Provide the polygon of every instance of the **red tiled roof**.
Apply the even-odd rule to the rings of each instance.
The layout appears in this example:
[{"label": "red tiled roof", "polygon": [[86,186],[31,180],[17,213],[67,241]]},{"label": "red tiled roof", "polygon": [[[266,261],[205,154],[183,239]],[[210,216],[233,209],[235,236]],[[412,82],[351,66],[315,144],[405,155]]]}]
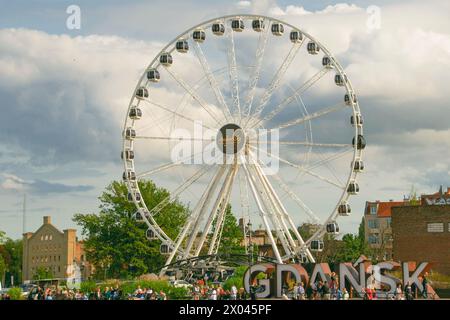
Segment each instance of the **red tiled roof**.
[{"label": "red tiled roof", "polygon": [[391,208],[394,207],[399,206],[403,206],[405,203],[402,201],[391,201],[387,202],[379,202],[378,205],[377,216],[380,217],[391,217]]}]

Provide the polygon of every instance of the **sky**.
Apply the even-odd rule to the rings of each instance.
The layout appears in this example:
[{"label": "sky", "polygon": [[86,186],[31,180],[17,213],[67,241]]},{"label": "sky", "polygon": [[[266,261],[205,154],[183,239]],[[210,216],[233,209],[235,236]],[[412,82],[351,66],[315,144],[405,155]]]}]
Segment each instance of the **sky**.
[{"label": "sky", "polygon": [[[441,185],[450,186],[450,94],[448,88],[450,77],[450,23],[447,17],[450,3],[444,0],[425,1],[297,1],[283,0],[237,1],[105,1],[0,1],[0,136],[0,228],[14,239],[22,235],[22,209],[24,194],[28,195],[26,231],[34,231],[41,225],[43,215],[51,215],[53,223],[61,229],[76,227],[72,221],[73,213],[90,213],[98,211],[98,198],[105,186],[122,175],[122,165],[120,159],[121,133],[127,105],[140,76],[154,56],[177,35],[203,21],[227,14],[244,13],[264,14],[285,21],[305,30],[326,45],[341,63],[355,88],[365,121],[364,130],[368,146],[364,152],[366,172],[357,179],[362,192],[351,200],[353,215],[340,222],[343,232],[356,232],[364,210],[365,201],[403,199],[413,185],[418,193],[434,193]],[[81,11],[81,29],[68,29],[66,23],[69,15],[66,11],[69,5],[78,5]],[[328,196],[328,192],[319,193],[306,190],[306,200],[321,211],[321,199]],[[318,105],[327,100],[332,91],[315,91]],[[326,128],[319,126],[315,137],[325,137]],[[267,75],[274,71],[268,66]],[[373,9],[378,13],[374,21]]]}]

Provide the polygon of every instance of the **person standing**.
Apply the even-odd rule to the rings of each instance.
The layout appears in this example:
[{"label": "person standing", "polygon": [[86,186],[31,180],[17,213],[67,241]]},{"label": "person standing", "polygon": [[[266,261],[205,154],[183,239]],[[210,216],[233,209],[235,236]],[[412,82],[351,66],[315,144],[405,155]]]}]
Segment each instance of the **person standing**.
[{"label": "person standing", "polygon": [[426,271],[422,278],[422,284],[423,288],[422,295],[424,299],[427,299],[428,297],[428,277],[427,279],[428,274]]},{"label": "person standing", "polygon": [[323,300],[330,300],[330,289],[327,282],[328,281],[324,281],[324,282],[321,289],[322,293],[322,296]]},{"label": "person standing", "polygon": [[395,291],[395,300],[403,300],[402,284],[398,282],[397,287]]},{"label": "person standing", "polygon": [[303,282],[298,286],[298,299],[301,300],[305,300],[305,290]]},{"label": "person standing", "polygon": [[293,300],[299,300],[298,289],[299,291],[299,284],[297,283],[296,282],[293,288]]},{"label": "person standing", "polygon": [[234,284],[231,288],[231,295],[230,293],[231,300],[237,300],[237,292],[238,294],[237,288]]}]

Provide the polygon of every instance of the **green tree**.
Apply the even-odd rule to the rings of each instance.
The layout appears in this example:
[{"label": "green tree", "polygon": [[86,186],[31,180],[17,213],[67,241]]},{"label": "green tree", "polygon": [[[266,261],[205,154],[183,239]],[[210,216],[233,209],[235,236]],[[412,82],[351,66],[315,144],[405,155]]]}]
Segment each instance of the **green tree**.
[{"label": "green tree", "polygon": [[[5,285],[9,287],[21,283],[22,269],[22,262],[23,258],[22,254],[23,250],[22,240],[17,240],[7,239],[3,246],[2,246],[0,254],[3,255],[5,261],[7,266],[5,276]],[[13,278],[15,283],[11,283]]]},{"label": "green tree", "polygon": [[[7,267],[4,259],[0,254],[0,280],[2,285],[5,286],[5,275]],[[0,287],[2,287],[1,285]]]},{"label": "green tree", "polygon": [[38,267],[33,276],[33,280],[49,279],[53,279],[53,274],[50,269],[43,267]]},{"label": "green tree", "polygon": [[[113,182],[106,189],[100,197],[100,212],[96,214],[75,214],[73,220],[82,227],[82,234],[85,238],[85,246],[88,260],[95,266],[97,278],[131,278],[149,272],[155,272],[164,265],[164,257],[159,253],[161,241],[148,241],[145,236],[146,225],[135,221],[134,216],[136,209],[134,205],[127,200],[127,188],[123,182]],[[188,208],[175,199],[153,217],[170,238],[175,238],[186,221],[189,212]],[[138,181],[142,197],[150,210],[171,194],[165,189],[159,188],[151,181]]]},{"label": "green tree", "polygon": [[244,237],[243,232],[239,225],[235,216],[232,212],[231,205],[227,205],[224,221],[220,244],[218,252],[226,254],[241,254],[245,253],[245,249],[242,244]]}]

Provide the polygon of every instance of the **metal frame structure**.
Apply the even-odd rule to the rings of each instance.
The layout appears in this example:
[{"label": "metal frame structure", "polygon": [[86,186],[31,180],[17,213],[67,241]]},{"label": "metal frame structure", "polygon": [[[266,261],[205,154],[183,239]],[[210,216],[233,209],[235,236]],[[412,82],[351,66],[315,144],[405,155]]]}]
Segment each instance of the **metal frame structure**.
[{"label": "metal frame structure", "polygon": [[[242,218],[249,219],[250,193],[269,237],[277,264],[295,260],[314,262],[312,250],[327,232],[327,224],[335,223],[339,215],[339,206],[347,202],[354,190],[349,190],[349,185],[356,184],[357,174],[362,170],[356,170],[353,165],[357,161],[361,161],[365,145],[362,122],[354,124],[354,144],[316,143],[311,140],[303,141],[279,141],[280,145],[328,148],[341,150],[352,149],[353,153],[350,171],[346,181],[337,182],[322,176],[313,170],[321,166],[329,167],[329,163],[345,153],[339,152],[308,166],[298,164],[276,155],[267,154],[299,172],[326,183],[341,190],[339,199],[325,221],[320,220],[298,195],[276,173],[270,177],[265,173],[264,164],[257,160],[256,152],[260,152],[258,137],[245,136],[245,147],[232,155],[220,155],[229,160],[222,164],[204,165],[174,190],[171,195],[153,208],[149,208],[140,193],[137,181],[157,173],[184,166],[183,161],[163,163],[149,170],[138,172],[135,167],[135,141],[140,139],[174,141],[171,136],[147,136],[134,129],[141,116],[130,117],[131,108],[155,108],[166,111],[174,119],[181,119],[194,123],[197,119],[175,108],[167,106],[152,99],[152,90],[156,80],[146,78],[148,70],[163,70],[185,93],[184,101],[190,98],[213,123],[212,125],[202,124],[204,128],[219,130],[229,123],[237,124],[244,133],[262,128],[294,102],[301,104],[306,112],[301,117],[287,121],[272,129],[282,130],[303,124],[310,124],[313,120],[344,109],[351,109],[353,119],[362,119],[361,113],[354,89],[342,67],[329,50],[316,39],[299,28],[275,18],[257,15],[229,15],[203,22],[184,32],[164,47],[149,65],[136,86],[135,93],[143,88],[148,88],[147,96],[133,94],[129,104],[124,126],[123,149],[124,178],[132,201],[136,206],[139,219],[146,223],[157,241],[161,241],[168,255],[164,272],[171,266],[177,265],[178,261],[193,261],[206,253],[209,257],[218,255],[226,208],[231,201],[233,186],[239,183]],[[323,67],[297,88],[291,88],[292,94],[270,109],[266,110],[273,95],[282,85],[285,74],[305,42],[314,43],[318,48],[312,55],[320,51],[324,54]],[[212,176],[177,237],[172,240],[154,218],[168,204],[212,172]],[[283,25],[286,30],[302,35],[300,41],[294,41],[257,103],[254,96],[261,76],[262,67],[271,27],[274,23]],[[263,26],[250,32],[259,32],[255,56],[249,73],[247,95],[241,100],[239,83],[240,67],[237,59],[235,38],[241,35],[231,27],[231,20],[242,19],[246,25],[251,26],[248,22],[257,19],[263,20]],[[332,69],[339,75],[337,85],[345,88],[346,100],[313,113],[307,113],[302,97],[304,93],[326,75]],[[216,100],[214,104],[209,103],[199,94],[198,89],[201,85],[187,81],[169,66],[178,60],[176,44],[181,38],[188,44],[182,54],[187,55],[191,47],[204,75],[202,82],[208,84]],[[320,228],[308,239],[303,239],[283,201],[283,196],[287,196],[313,221],[320,224]],[[212,70],[202,47],[210,36],[226,43],[226,67],[220,70]],[[223,88],[217,79],[218,72],[228,72],[229,87]],[[199,41],[192,36],[194,31],[205,30],[206,38]],[[216,24],[224,25],[224,33],[207,33]],[[270,180],[275,181],[284,195],[280,195]],[[162,55],[171,59],[169,63],[159,60]],[[225,89],[230,93],[229,100],[224,95]]]}]

